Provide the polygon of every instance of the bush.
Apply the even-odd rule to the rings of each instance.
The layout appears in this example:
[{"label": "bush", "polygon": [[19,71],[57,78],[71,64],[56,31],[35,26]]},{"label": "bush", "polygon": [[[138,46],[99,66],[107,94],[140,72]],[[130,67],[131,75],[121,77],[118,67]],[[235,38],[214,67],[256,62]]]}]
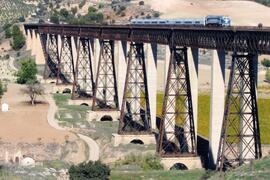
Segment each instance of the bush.
[{"label": "bush", "polygon": [[55,24],[59,24],[59,17],[55,12],[54,14],[50,16],[50,22],[54,23]]},{"label": "bush", "polygon": [[265,58],[264,58],[261,63],[261,64],[267,68],[269,68],[270,66],[270,60]]},{"label": "bush", "polygon": [[20,69],[19,70],[16,74],[17,78],[17,83],[22,84],[24,84],[31,81],[31,82],[36,81],[36,76],[38,71],[37,68],[36,64],[33,59],[29,58],[22,60]]},{"label": "bush", "polygon": [[73,165],[69,168],[69,172],[70,178],[71,180],[96,179],[108,179],[108,178],[110,174],[110,168],[106,165],[103,164],[99,161],[93,162],[91,161],[87,163],[81,163],[78,165],[77,166]]},{"label": "bush", "polygon": [[146,19],[151,19],[151,15],[149,14],[147,14]]},{"label": "bush", "polygon": [[159,170],[163,169],[163,167],[160,163],[160,159],[156,156],[152,154],[140,155],[142,154],[137,155],[133,154],[131,154],[127,156],[122,160],[120,160],[115,163],[115,166],[128,165],[136,165],[143,169],[144,171],[153,170]]},{"label": "bush", "polygon": [[160,13],[158,12],[154,12],[153,16],[156,18],[158,18],[160,15]]},{"label": "bush", "polygon": [[97,12],[97,9],[93,7],[90,6],[88,9],[88,13],[95,12]]},{"label": "bush", "polygon": [[270,70],[267,70],[266,75],[265,77],[268,82],[270,82]]},{"label": "bush", "polygon": [[11,38],[12,36],[12,34],[10,28],[6,28],[5,31],[5,37],[7,38]]},{"label": "bush", "polygon": [[12,29],[12,33],[13,41],[12,47],[14,50],[18,50],[22,48],[25,44],[25,38],[17,25],[14,25]]},{"label": "bush", "polygon": [[19,22],[25,22],[25,20],[24,16],[21,16],[18,18]]}]

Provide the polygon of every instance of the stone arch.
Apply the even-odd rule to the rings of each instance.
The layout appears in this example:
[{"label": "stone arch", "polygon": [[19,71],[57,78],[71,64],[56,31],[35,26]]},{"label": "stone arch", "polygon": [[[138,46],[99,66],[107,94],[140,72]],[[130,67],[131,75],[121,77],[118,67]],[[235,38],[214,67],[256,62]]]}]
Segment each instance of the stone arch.
[{"label": "stone arch", "polygon": [[188,168],[185,164],[181,163],[176,163],[169,169],[172,170],[188,170]]},{"label": "stone arch", "polygon": [[138,144],[143,145],[145,143],[140,139],[133,139],[133,140],[129,142],[132,144]]},{"label": "stone arch", "polygon": [[113,121],[113,118],[109,115],[105,115],[101,117],[100,120],[101,121]]},{"label": "stone arch", "polygon": [[66,88],[61,92],[64,94],[71,94],[71,92],[72,92],[70,88]]}]

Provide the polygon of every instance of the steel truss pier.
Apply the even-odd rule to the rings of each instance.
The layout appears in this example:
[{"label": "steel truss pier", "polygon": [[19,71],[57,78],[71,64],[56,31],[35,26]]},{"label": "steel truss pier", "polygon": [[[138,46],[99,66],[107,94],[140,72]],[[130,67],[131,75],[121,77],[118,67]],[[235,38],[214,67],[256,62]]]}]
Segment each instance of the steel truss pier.
[{"label": "steel truss pier", "polygon": [[83,98],[89,98],[93,96],[94,88],[93,71],[92,64],[91,51],[90,42],[88,38],[78,38],[77,43],[77,55],[75,73],[72,94],[72,99]]},{"label": "steel truss pier", "polygon": [[159,129],[160,133],[158,145],[157,150],[158,154],[162,157],[175,157],[192,156],[196,156],[196,149],[195,134],[193,113],[192,100],[189,72],[187,52],[187,48],[173,47],[171,49],[171,54],[166,87],[161,120]]},{"label": "steel truss pier", "polygon": [[232,60],[232,63],[230,77],[227,95],[223,122],[219,147],[217,162],[217,167],[220,171],[225,170],[229,168],[239,166],[252,160],[260,158],[262,154],[261,151],[260,132],[259,127],[257,103],[256,90],[255,69],[254,54],[242,54],[234,53]]},{"label": "steel truss pier", "polygon": [[44,73],[43,75],[44,79],[51,78],[57,78],[58,70],[59,57],[58,44],[58,35],[54,35],[50,34],[50,35],[45,34],[41,34],[41,41],[43,49],[43,50],[45,53],[45,66]]},{"label": "steel truss pier", "polygon": [[61,47],[60,62],[59,60],[58,65],[57,82],[55,83],[59,84],[59,80],[61,80],[63,84],[68,84],[72,83],[75,75],[74,74],[75,70],[74,69],[74,62],[72,48],[72,41],[70,36],[62,36],[61,39]]},{"label": "steel truss pier", "polygon": [[147,84],[146,67],[144,53],[143,43],[131,43],[129,52],[128,57],[128,61],[124,93],[122,104],[120,119],[118,133],[121,134],[140,134],[151,133],[151,124],[149,100]]},{"label": "steel truss pier", "polygon": [[102,40],[101,43],[100,55],[99,60],[97,73],[95,90],[94,91],[94,95],[92,109],[93,111],[102,110],[108,111],[111,110],[118,110],[119,107],[118,102],[118,96],[117,87],[115,66],[114,57],[114,41],[108,40]]}]

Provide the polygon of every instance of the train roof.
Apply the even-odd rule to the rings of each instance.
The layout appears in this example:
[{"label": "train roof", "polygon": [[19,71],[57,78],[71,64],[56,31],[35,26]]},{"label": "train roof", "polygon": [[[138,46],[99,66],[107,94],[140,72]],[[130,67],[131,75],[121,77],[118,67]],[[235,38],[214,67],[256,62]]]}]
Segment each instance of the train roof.
[{"label": "train roof", "polygon": [[174,19],[133,19],[130,21],[172,21],[187,20],[203,20],[206,18],[176,18]]}]

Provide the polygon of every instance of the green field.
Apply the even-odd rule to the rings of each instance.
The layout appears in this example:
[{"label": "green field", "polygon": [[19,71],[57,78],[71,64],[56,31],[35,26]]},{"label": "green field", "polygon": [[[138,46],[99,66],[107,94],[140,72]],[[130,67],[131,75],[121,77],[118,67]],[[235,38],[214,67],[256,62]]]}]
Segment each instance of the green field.
[{"label": "green field", "polygon": [[[201,94],[199,95],[198,108],[198,134],[204,137],[208,138],[209,136],[209,131],[210,111],[210,95],[206,94]],[[260,123],[261,138],[261,142],[264,144],[270,144],[270,130],[269,132],[270,126],[270,110],[269,112],[270,106],[270,99],[259,99],[258,102],[259,117]],[[161,116],[162,112],[163,94],[159,93],[157,97],[157,116]]]}]

